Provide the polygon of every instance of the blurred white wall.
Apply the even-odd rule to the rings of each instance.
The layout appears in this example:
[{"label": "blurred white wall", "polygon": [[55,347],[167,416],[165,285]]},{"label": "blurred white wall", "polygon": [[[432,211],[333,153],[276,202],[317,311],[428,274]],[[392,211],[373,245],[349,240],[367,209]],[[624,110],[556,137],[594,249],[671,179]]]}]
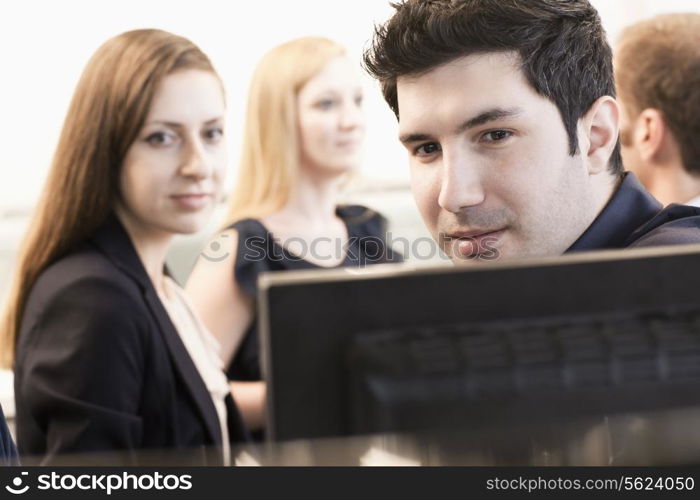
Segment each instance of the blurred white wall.
[{"label": "blurred white wall", "polygon": [[[235,2],[228,0],[200,0],[196,2],[177,0],[124,0],[118,1],[64,0],[59,2],[46,0],[30,0],[19,2],[1,2],[0,7],[0,44],[3,48],[3,77],[0,81],[0,143],[2,153],[1,169],[8,182],[0,183],[0,210],[31,205],[36,200],[49,165],[66,110],[75,85],[90,55],[108,38],[129,29],[152,27],[164,29],[190,38],[209,55],[226,83],[229,100],[229,123],[228,138],[231,148],[232,174],[238,155],[247,88],[254,66],[263,53],[275,45],[297,36],[316,35],[328,36],[346,45],[358,64],[365,43],[370,39],[374,23],[384,20],[392,12],[389,3],[382,0],[267,0],[263,2]],[[372,81],[367,76],[368,148],[370,153],[364,170],[373,177],[407,176],[402,152],[394,138],[395,119],[383,103]]]},{"label": "blurred white wall", "polygon": [[[239,147],[246,90],[255,63],[267,49],[290,38],[311,34],[328,36],[344,43],[358,60],[371,35],[373,24],[384,20],[392,13],[388,0],[267,0],[263,2],[234,2],[230,0],[201,0],[197,2],[178,0],[123,0],[119,1],[67,0],[27,0],[0,3],[0,44],[3,53],[0,86],[0,168],[4,179],[0,186],[0,212],[12,208],[30,208],[38,197],[73,89],[88,58],[107,38],[129,29],[148,27],[162,28],[189,37],[209,54],[226,82],[229,98],[229,135],[232,162],[228,183],[232,182]],[[362,174],[374,180],[388,180],[405,183],[408,178],[405,156],[396,139],[396,123],[373,82],[367,77],[368,144]],[[609,34],[614,39],[625,24],[662,11],[700,11],[698,0],[594,0]]]}]

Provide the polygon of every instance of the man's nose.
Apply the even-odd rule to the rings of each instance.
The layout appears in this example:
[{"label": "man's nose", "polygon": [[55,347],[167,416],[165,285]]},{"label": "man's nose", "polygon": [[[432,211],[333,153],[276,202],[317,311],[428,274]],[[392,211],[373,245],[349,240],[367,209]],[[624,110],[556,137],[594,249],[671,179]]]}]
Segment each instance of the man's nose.
[{"label": "man's nose", "polygon": [[480,173],[473,163],[469,161],[466,154],[454,152],[443,152],[440,193],[438,199],[439,206],[445,210],[457,214],[465,208],[478,205],[484,201],[485,194]]}]

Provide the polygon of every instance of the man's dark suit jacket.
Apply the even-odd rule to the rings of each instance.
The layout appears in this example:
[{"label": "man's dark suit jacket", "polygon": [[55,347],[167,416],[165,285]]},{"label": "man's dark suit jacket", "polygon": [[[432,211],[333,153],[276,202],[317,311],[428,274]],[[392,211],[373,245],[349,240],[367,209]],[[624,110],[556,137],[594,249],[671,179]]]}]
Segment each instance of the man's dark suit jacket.
[{"label": "man's dark suit jacket", "polygon": [[634,174],[628,172],[624,176],[618,188],[608,203],[594,221],[568,250],[570,252],[611,249],[649,247],[684,244],[700,244],[700,208],[674,204],[664,208],[641,184]]},{"label": "man's dark suit jacket", "polygon": [[[111,216],[87,242],[50,266],[42,273],[30,293],[22,319],[16,357],[15,380],[17,439],[20,455],[43,456],[42,463],[55,463],[59,454],[106,452],[111,454],[89,459],[109,463],[176,463],[219,464],[222,459],[221,447],[222,437],[218,416],[209,393],[147,275],[127,234],[115,216]],[[231,442],[244,440],[246,435],[238,412],[230,396],[227,401]]]},{"label": "man's dark suit jacket", "polygon": [[17,455],[15,447],[4,417],[4,414],[0,405],[0,465],[5,465],[16,464]]}]

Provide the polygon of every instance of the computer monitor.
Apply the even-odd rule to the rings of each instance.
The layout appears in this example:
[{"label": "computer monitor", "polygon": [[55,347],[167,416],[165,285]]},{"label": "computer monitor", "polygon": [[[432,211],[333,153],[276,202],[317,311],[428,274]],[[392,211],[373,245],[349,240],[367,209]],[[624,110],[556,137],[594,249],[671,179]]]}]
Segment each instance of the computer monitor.
[{"label": "computer monitor", "polygon": [[360,270],[272,273],[261,277],[259,297],[263,367],[268,384],[267,433],[272,441],[448,428],[493,429],[525,422],[548,423],[700,406],[700,246],[581,253],[542,259],[482,263],[469,266],[414,270],[399,266],[375,266]]}]

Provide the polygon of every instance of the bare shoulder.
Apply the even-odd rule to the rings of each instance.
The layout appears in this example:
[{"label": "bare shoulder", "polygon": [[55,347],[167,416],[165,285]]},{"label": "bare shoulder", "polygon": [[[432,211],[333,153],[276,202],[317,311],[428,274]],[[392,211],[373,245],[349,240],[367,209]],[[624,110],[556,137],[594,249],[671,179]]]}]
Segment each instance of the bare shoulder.
[{"label": "bare shoulder", "polygon": [[226,365],[230,362],[252,318],[253,308],[252,300],[241,291],[236,279],[236,255],[239,236],[236,230],[228,229],[213,236],[203,248],[185,287],[186,292],[204,323],[219,341],[221,349],[220,354]]},{"label": "bare shoulder", "polygon": [[228,289],[234,282],[235,267],[238,239],[238,232],[234,229],[227,229],[212,236],[203,246],[193,269],[187,281],[185,288],[189,293],[198,296],[203,293]]}]

